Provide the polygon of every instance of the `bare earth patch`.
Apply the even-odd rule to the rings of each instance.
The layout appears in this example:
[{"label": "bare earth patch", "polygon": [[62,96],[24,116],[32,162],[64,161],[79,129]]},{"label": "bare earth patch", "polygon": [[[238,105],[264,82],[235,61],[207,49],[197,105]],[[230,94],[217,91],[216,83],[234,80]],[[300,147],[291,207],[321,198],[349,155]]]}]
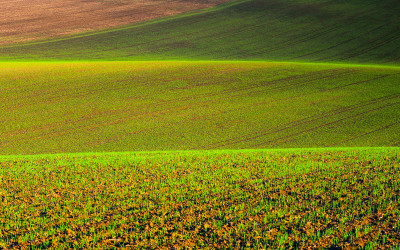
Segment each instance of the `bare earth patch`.
[{"label": "bare earth patch", "polygon": [[183,1],[175,0],[0,0],[0,44],[8,44],[13,43],[53,37],[111,27],[172,15],[180,13],[214,6],[230,0],[187,0]]}]

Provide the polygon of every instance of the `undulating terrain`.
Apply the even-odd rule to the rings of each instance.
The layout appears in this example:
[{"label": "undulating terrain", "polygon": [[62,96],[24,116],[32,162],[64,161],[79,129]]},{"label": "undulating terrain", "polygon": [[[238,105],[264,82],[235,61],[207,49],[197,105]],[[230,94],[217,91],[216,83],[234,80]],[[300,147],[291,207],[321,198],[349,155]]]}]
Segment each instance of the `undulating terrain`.
[{"label": "undulating terrain", "polygon": [[176,248],[283,249],[400,249],[400,157],[400,19],[400,3],[396,0],[278,0],[188,1],[116,0],[110,1],[46,0],[0,1],[0,109],[0,248],[101,249]]}]

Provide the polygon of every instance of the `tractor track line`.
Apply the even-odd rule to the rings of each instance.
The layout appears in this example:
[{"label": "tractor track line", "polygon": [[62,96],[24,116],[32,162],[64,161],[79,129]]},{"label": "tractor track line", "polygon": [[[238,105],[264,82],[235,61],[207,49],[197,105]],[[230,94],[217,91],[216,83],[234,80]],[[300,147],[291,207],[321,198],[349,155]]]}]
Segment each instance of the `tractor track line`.
[{"label": "tractor track line", "polygon": [[396,122],[390,124],[376,129],[368,132],[366,132],[356,136],[343,140],[337,142],[329,145],[329,147],[331,147],[341,143],[350,141],[367,135],[389,128],[395,125],[400,124],[400,121],[396,121]]},{"label": "tractor track line", "polygon": [[318,129],[324,127],[334,124],[336,124],[343,121],[355,118],[362,115],[382,109],[399,104],[400,104],[400,101],[398,102],[388,104],[369,110],[361,112],[357,114],[353,115],[340,119],[327,123],[320,125],[298,132],[285,136],[272,140],[254,145],[254,147],[258,147],[262,145],[268,144],[272,142],[277,142],[275,143],[270,146],[279,145],[288,141],[287,140],[278,142],[277,141],[284,139],[289,138],[313,131]]},{"label": "tractor track line", "polygon": [[[236,140],[239,138],[234,138],[220,142],[212,144],[207,146],[207,149],[213,149],[219,147],[219,146],[214,147],[212,145],[219,144],[223,144],[221,146],[236,144],[242,142],[251,140],[270,134],[276,133],[302,125],[311,123],[325,118],[330,117],[350,111],[356,109],[370,105],[378,103],[396,98],[400,96],[400,94],[395,95],[387,96],[364,102],[362,104],[347,106],[349,107],[335,109],[320,115],[315,115],[298,120],[289,122],[285,124],[260,131],[251,133],[252,137],[247,137],[250,135],[245,135],[238,137],[244,139]],[[286,125],[291,125],[283,128],[279,128]],[[315,117],[317,117],[311,120],[308,119]],[[270,131],[274,129],[276,131]]]}]

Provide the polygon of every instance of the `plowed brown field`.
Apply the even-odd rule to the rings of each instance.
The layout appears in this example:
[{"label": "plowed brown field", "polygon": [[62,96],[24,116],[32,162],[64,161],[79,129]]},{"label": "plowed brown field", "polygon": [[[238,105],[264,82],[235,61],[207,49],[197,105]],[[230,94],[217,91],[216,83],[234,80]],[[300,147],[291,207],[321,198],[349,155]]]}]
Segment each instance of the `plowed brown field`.
[{"label": "plowed brown field", "polygon": [[58,36],[112,27],[176,14],[180,13],[214,6],[230,0],[188,0],[184,1],[174,0],[0,0],[0,44],[6,44]]}]

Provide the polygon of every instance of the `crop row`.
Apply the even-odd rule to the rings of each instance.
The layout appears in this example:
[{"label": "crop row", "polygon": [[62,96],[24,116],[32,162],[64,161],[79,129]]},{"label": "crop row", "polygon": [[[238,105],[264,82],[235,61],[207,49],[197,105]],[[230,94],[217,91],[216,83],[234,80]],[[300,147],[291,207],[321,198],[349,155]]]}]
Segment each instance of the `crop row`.
[{"label": "crop row", "polygon": [[357,246],[368,249],[398,247],[400,243],[400,189],[400,165],[398,148],[374,148],[370,149],[280,150],[207,151],[122,153],[21,156],[0,157],[0,247],[15,249],[24,248],[110,248],[114,247],[137,248],[243,248],[353,248]]}]

